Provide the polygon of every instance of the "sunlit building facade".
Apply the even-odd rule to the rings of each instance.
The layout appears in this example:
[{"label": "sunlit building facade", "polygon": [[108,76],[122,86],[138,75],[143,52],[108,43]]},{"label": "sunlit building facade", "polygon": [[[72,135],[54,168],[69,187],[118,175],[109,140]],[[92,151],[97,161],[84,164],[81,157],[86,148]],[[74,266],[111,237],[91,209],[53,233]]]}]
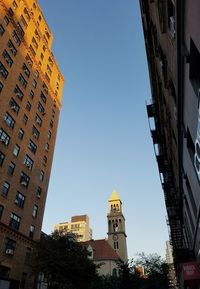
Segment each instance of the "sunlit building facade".
[{"label": "sunlit building facade", "polygon": [[32,282],[29,270],[31,251],[36,241],[40,240],[41,229],[46,198],[55,143],[59,115],[61,104],[62,89],[64,81],[51,50],[53,36],[45,20],[37,1],[29,0],[1,0],[0,5],[0,280],[7,280],[13,279],[20,284],[20,288],[32,288],[28,282]]},{"label": "sunlit building facade", "polygon": [[89,217],[86,215],[79,215],[71,217],[71,222],[64,222],[57,224],[54,226],[54,230],[55,230],[69,234],[70,233],[74,234],[75,237],[78,242],[88,241],[92,239],[92,229],[90,228],[89,221]]},{"label": "sunlit building facade", "polygon": [[198,266],[200,262],[200,161],[200,68],[200,36],[199,31],[200,19],[199,15],[200,11],[200,2],[197,0],[192,1],[166,0],[162,1],[140,0],[144,34],[150,78],[152,96],[152,100],[147,106],[147,110],[153,143],[159,171],[161,183],[163,188],[170,233],[170,241],[173,247],[173,255],[179,283],[180,287],[188,287],[199,288],[199,282],[200,276]]}]

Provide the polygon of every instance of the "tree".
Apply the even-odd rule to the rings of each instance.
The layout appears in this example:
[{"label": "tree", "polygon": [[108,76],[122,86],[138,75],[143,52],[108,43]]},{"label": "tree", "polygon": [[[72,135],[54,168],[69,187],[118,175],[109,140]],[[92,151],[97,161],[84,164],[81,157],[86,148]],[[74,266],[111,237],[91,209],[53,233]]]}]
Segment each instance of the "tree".
[{"label": "tree", "polygon": [[94,288],[94,284],[98,283],[99,279],[97,273],[96,267],[92,261],[88,258],[88,254],[87,250],[83,248],[80,244],[76,242],[68,235],[61,233],[55,232],[50,235],[44,235],[41,239],[37,246],[33,260],[33,270],[36,275],[42,272],[46,278],[48,283],[48,289],[90,289]]},{"label": "tree", "polygon": [[134,273],[135,277],[139,274],[138,273],[135,269],[141,265],[144,269],[144,276],[140,276],[138,280],[138,285],[141,286],[137,288],[139,288],[152,289],[150,288],[159,289],[166,289],[169,287],[168,270],[169,270],[168,266],[165,262],[160,256],[156,254],[152,254],[146,255],[142,253],[138,255],[139,257],[135,260],[133,260],[132,269]]}]

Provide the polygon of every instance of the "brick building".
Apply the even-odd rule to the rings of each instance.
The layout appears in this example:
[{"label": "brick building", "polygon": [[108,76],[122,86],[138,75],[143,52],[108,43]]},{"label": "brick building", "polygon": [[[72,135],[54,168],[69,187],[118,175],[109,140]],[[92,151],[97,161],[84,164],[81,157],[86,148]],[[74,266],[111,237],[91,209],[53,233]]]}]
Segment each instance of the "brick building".
[{"label": "brick building", "polygon": [[0,279],[14,279],[20,281],[20,288],[30,288],[28,284],[31,279],[29,275],[29,258],[33,245],[40,237],[44,210],[56,137],[59,114],[61,106],[62,89],[64,81],[51,51],[53,37],[36,0],[1,0],[0,5],[0,130]]}]

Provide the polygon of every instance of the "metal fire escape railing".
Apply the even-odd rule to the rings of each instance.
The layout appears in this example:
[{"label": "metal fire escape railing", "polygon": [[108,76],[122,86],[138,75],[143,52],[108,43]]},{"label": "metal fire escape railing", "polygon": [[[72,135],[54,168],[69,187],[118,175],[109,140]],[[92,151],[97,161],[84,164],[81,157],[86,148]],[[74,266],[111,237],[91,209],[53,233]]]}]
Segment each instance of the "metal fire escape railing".
[{"label": "metal fire escape railing", "polygon": [[[158,127],[158,120],[159,118],[156,103],[153,103],[146,105],[149,122],[149,125],[153,142],[155,155],[157,161],[160,178],[161,183],[164,193],[165,202],[168,216],[168,223],[170,227],[171,234],[171,238],[173,245],[175,249],[183,249],[183,240],[181,211],[181,207],[180,198],[174,187],[173,174],[172,170],[171,165],[164,150],[165,143],[164,137]],[[154,118],[155,126],[154,130],[151,128],[150,118]]]}]

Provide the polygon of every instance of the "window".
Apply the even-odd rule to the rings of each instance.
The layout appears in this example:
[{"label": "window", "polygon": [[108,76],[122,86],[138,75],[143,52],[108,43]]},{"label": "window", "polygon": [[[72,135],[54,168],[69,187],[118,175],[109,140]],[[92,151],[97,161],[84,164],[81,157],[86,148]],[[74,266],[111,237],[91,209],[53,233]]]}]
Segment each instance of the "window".
[{"label": "window", "polygon": [[7,196],[10,188],[10,184],[6,181],[5,181],[2,188],[1,193],[3,196]]},{"label": "window", "polygon": [[55,114],[55,110],[53,108],[52,110],[51,117],[54,118]]},{"label": "window", "polygon": [[35,70],[34,75],[37,79],[39,78],[39,74],[38,70]]},{"label": "window", "polygon": [[14,111],[17,115],[18,113],[19,112],[20,108],[19,106],[13,98],[12,97],[9,103],[9,105],[12,111]]},{"label": "window", "polygon": [[30,98],[33,99],[34,97],[34,93],[31,89],[30,94]]},{"label": "window", "polygon": [[35,48],[38,49],[38,44],[34,37],[32,38],[32,42]]},{"label": "window", "polygon": [[43,47],[42,46],[44,53],[46,50],[46,46],[44,44]]},{"label": "window", "polygon": [[32,215],[35,219],[37,216],[38,210],[38,206],[36,205],[34,205],[33,208],[32,213]]},{"label": "window", "polygon": [[17,230],[18,230],[20,225],[21,219],[20,217],[13,213],[11,213],[10,219],[9,226]]},{"label": "window", "polygon": [[5,31],[4,27],[0,24],[0,36],[2,36],[3,35]]},{"label": "window", "polygon": [[2,205],[0,205],[0,220],[1,220],[4,208],[4,206]]},{"label": "window", "polygon": [[13,150],[13,155],[17,157],[19,153],[20,149],[20,147],[16,144]]},{"label": "window", "polygon": [[30,151],[34,153],[35,155],[37,148],[37,147],[35,143],[30,139],[29,142],[28,149],[29,147]]},{"label": "window", "polygon": [[36,226],[32,225],[30,226],[29,237],[32,238],[34,237],[35,227]]},{"label": "window", "polygon": [[4,121],[6,122],[7,126],[13,129],[15,124],[15,120],[12,118],[10,114],[6,112],[6,114],[4,116]]},{"label": "window", "polygon": [[4,18],[4,24],[7,26],[9,23],[10,22],[8,17],[6,15]]},{"label": "window", "polygon": [[50,82],[50,79],[47,73],[45,73],[45,77],[48,82]]},{"label": "window", "polygon": [[16,31],[14,30],[12,34],[14,40],[18,47],[19,45],[20,47],[21,41]]},{"label": "window", "polygon": [[114,249],[118,249],[119,248],[118,241],[114,242]]},{"label": "window", "polygon": [[18,138],[22,140],[24,136],[24,132],[23,129],[20,128],[18,132]]},{"label": "window", "polygon": [[14,92],[19,99],[22,100],[24,95],[22,91],[21,90],[17,84],[14,90]]},{"label": "window", "polygon": [[53,120],[51,118],[50,122],[50,126],[52,129],[53,125]]},{"label": "window", "polygon": [[172,38],[174,38],[176,33],[176,29],[175,24],[176,26],[175,15],[176,13],[174,4],[173,4],[172,0],[168,0],[168,4],[167,2],[168,6],[167,8],[168,12],[168,25],[169,31],[171,35]]},{"label": "window", "polygon": [[26,106],[26,110],[30,112],[31,108],[31,103],[29,102],[27,102]]},{"label": "window", "polygon": [[48,153],[49,149],[49,143],[46,143],[45,146],[45,151],[47,151]]},{"label": "window", "polygon": [[38,18],[40,22],[42,19],[41,15],[40,14]]},{"label": "window", "polygon": [[48,94],[48,89],[47,85],[43,82],[43,85],[42,86],[46,94]]},{"label": "window", "polygon": [[44,155],[43,159],[45,166],[47,163],[47,157],[45,156]]},{"label": "window", "polygon": [[190,65],[189,78],[191,82],[193,88],[197,96],[198,98],[200,94],[200,73],[199,69],[200,61],[200,53],[197,48],[192,39],[190,41]]},{"label": "window", "polygon": [[16,56],[17,52],[17,50],[13,44],[11,40],[9,40],[7,45],[9,49],[13,56]]},{"label": "window", "polygon": [[21,172],[20,179],[20,184],[27,188],[30,180],[29,176],[28,176],[23,172]]},{"label": "window", "polygon": [[36,189],[36,197],[39,198],[41,197],[42,190],[41,187],[38,186]]},{"label": "window", "polygon": [[0,82],[0,94],[4,86],[2,82]]},{"label": "window", "polygon": [[33,49],[32,45],[30,45],[30,49],[33,55],[35,56],[36,54],[35,50]]},{"label": "window", "polygon": [[53,66],[53,61],[50,56],[49,56],[48,60],[50,65],[51,65],[52,68]]},{"label": "window", "polygon": [[46,45],[48,45],[48,43],[47,39],[45,35],[43,35],[43,38]]},{"label": "window", "polygon": [[15,168],[16,165],[12,162],[11,161],[8,167],[8,175],[12,176],[14,172]]},{"label": "window", "polygon": [[33,126],[32,131],[32,135],[37,139],[39,139],[40,134],[39,131],[34,127],[36,126]]},{"label": "window", "polygon": [[41,60],[45,59],[44,58],[44,56],[42,52],[40,55]]},{"label": "window", "polygon": [[41,103],[39,101],[37,105],[39,111],[40,111],[42,115],[45,115],[45,110]]},{"label": "window", "polygon": [[50,130],[49,132],[48,130],[48,139],[50,140],[51,139],[51,135],[52,135]]},{"label": "window", "polygon": [[26,154],[24,159],[24,163],[30,171],[31,169],[32,171],[33,164],[33,160]]},{"label": "window", "polygon": [[51,77],[52,72],[51,67],[50,69],[49,65],[47,65],[47,71]]},{"label": "window", "polygon": [[18,78],[18,79],[23,87],[26,88],[27,86],[27,82],[24,77],[23,77],[21,73],[20,74]]},{"label": "window", "polygon": [[14,10],[15,9],[18,7],[16,1],[13,1],[12,5]]},{"label": "window", "polygon": [[25,196],[21,193],[18,191],[17,191],[15,199],[15,204],[19,207],[23,208],[25,200]]},{"label": "window", "polygon": [[45,175],[44,171],[41,170],[39,178],[39,179],[42,183],[44,180]]},{"label": "window", "polygon": [[24,73],[28,78],[30,75],[30,71],[24,62],[22,68]]},{"label": "window", "polygon": [[35,35],[38,41],[40,41],[40,36],[38,31],[36,29],[35,31]]},{"label": "window", "polygon": [[32,61],[30,56],[29,55],[28,53],[26,56],[26,58],[27,62],[30,67],[34,66],[33,65],[33,61]]},{"label": "window", "polygon": [[24,114],[23,117],[23,123],[26,125],[28,121],[28,118],[26,114]]},{"label": "window", "polygon": [[44,92],[41,92],[40,97],[45,104],[46,102],[46,96],[42,93]]},{"label": "window", "polygon": [[32,87],[35,88],[36,88],[37,84],[37,81],[34,79],[32,83]]},{"label": "window", "polygon": [[42,124],[42,120],[37,113],[35,116],[35,121],[41,128]]},{"label": "window", "polygon": [[14,253],[14,251],[16,247],[16,241],[13,240],[9,238],[6,238],[5,243],[5,253],[11,255],[15,254]]},{"label": "window", "polygon": [[21,37],[23,38],[24,34],[24,31],[22,27],[18,21],[17,23],[17,30]]},{"label": "window", "polygon": [[24,13],[27,20],[30,21],[30,16],[27,9],[25,7],[24,9]]},{"label": "window", "polygon": [[8,146],[10,138],[8,134],[2,129],[0,127],[0,143],[1,141],[4,145]]},{"label": "window", "polygon": [[4,153],[0,151],[0,167],[2,167],[5,157],[5,154]]},{"label": "window", "polygon": [[1,74],[3,78],[6,79],[8,75],[8,72],[2,63],[1,61],[0,64],[0,76]]},{"label": "window", "polygon": [[20,17],[20,19],[24,27],[27,28],[28,25],[24,17],[23,16],[22,14]]},{"label": "window", "polygon": [[13,63],[13,61],[9,54],[5,49],[2,55],[9,67],[11,67]]}]

